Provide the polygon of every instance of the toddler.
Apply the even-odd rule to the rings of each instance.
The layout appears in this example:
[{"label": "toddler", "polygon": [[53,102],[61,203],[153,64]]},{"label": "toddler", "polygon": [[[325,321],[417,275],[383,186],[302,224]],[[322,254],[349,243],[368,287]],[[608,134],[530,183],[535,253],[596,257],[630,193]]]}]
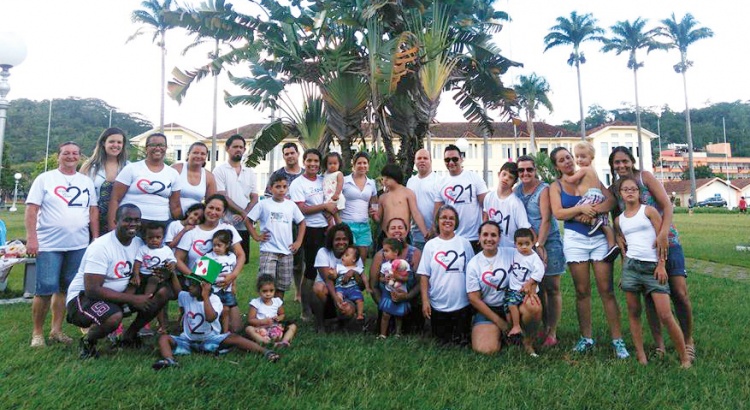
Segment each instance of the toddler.
[{"label": "toddler", "polygon": [[197,203],[190,206],[187,210],[183,219],[181,220],[172,221],[168,226],[164,240],[172,249],[176,248],[180,240],[184,234],[203,222],[204,204],[200,203]]},{"label": "toddler", "polygon": [[[595,156],[595,149],[589,142],[581,141],[575,145],[574,150],[575,159],[579,169],[571,176],[563,176],[565,182],[576,185],[576,195],[583,197],[576,205],[596,205],[603,202],[605,198],[600,188],[601,184],[598,176],[595,170],[591,165]],[[601,229],[605,235],[609,249],[604,259],[607,263],[615,260],[619,254],[620,250],[616,244],[614,232],[609,225],[608,213],[602,213],[597,215],[591,224],[591,228],[588,234],[593,235],[597,230]]]},{"label": "toddler", "polygon": [[213,250],[205,256],[219,263],[222,267],[221,271],[213,288],[213,292],[218,296],[223,306],[221,317],[222,330],[225,332],[229,331],[230,316],[234,315],[239,316],[239,310],[234,289],[233,283],[225,284],[225,277],[235,269],[237,262],[236,255],[230,251],[232,238],[232,232],[226,229],[215,231],[212,237]]},{"label": "toddler", "polygon": [[364,287],[364,282],[362,275],[364,268],[358,264],[359,258],[359,254],[356,246],[350,245],[344,252],[341,258],[341,263],[336,265],[336,277],[335,284],[336,298],[339,302],[338,305],[342,305],[345,300],[353,301],[356,306],[356,320],[360,322],[364,322],[364,299],[359,287]]},{"label": "toddler", "polygon": [[395,323],[395,335],[400,337],[402,325],[402,319],[409,311],[409,303],[406,301],[398,302],[394,302],[392,298],[392,293],[396,292],[401,293],[406,293],[408,291],[406,283],[410,268],[407,261],[401,259],[397,259],[404,249],[404,243],[397,239],[393,238],[387,238],[383,240],[383,261],[381,265],[380,280],[384,287],[378,307],[382,314],[380,325],[380,330],[379,339],[383,339],[387,337],[388,330],[391,318],[393,316]]},{"label": "toddler", "polygon": [[[324,159],[326,170],[324,174],[323,186],[324,188],[325,202],[336,202],[339,211],[345,209],[345,198],[342,194],[344,174],[340,171],[343,162],[339,153],[333,152],[329,152]],[[336,224],[342,223],[338,212],[332,214],[335,225]]]},{"label": "toddler", "polygon": [[[141,246],[136,253],[131,280],[132,285],[131,294],[141,289],[143,294],[149,295],[155,293],[160,285],[165,284],[172,274],[176,266],[176,260],[172,250],[169,246],[164,245],[164,227],[157,223],[147,223],[145,230],[145,245]],[[158,333],[166,333],[167,324],[165,308],[157,314],[157,320],[159,324]],[[147,323],[139,334],[150,337],[153,333]]]},{"label": "toddler", "polygon": [[273,342],[275,347],[288,347],[291,341],[295,336],[297,328],[296,324],[285,321],[285,314],[282,298],[276,297],[275,282],[275,278],[271,275],[264,274],[259,276],[256,284],[259,297],[251,300],[248,315],[248,323],[245,332],[251,339],[261,344],[267,344]]},{"label": "toddler", "polygon": [[531,356],[536,356],[531,341],[531,331],[525,338],[521,326],[521,318],[525,313],[524,305],[529,302],[527,295],[538,293],[538,285],[544,277],[545,267],[543,261],[533,249],[534,234],[529,228],[519,228],[514,235],[516,249],[509,276],[509,284],[505,294],[506,309],[510,314],[512,327],[508,333],[509,340],[515,343],[522,337],[525,349]]}]

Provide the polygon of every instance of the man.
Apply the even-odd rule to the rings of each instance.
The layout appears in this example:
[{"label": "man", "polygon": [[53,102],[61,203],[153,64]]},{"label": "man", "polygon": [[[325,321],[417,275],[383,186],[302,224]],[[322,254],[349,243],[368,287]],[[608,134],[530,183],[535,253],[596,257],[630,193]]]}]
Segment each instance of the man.
[{"label": "man", "polygon": [[241,135],[235,134],[228,138],[225,148],[228,154],[228,162],[215,168],[213,172],[217,187],[217,193],[224,195],[227,200],[229,207],[226,214],[226,222],[234,225],[242,238],[242,247],[246,255],[245,264],[249,263],[249,245],[250,235],[243,222],[249,212],[258,202],[258,193],[255,171],[243,165],[242,161],[246,148],[245,140]]},{"label": "man", "polygon": [[[417,205],[419,212],[423,218],[425,226],[428,231],[432,230],[434,215],[434,203],[441,200],[438,192],[436,188],[440,182],[440,177],[432,171],[431,154],[425,149],[419,149],[415,155],[415,165],[419,174],[410,177],[407,183],[407,187],[415,193],[417,200]],[[411,232],[413,245],[421,250],[423,249],[427,239],[422,234],[415,222],[411,223]]]},{"label": "man", "polygon": [[486,184],[478,174],[463,170],[463,154],[456,145],[450,144],[444,149],[444,161],[449,174],[438,184],[439,190],[439,198],[435,202],[434,213],[438,210],[441,205],[448,204],[455,208],[459,217],[459,225],[455,233],[470,241],[475,252],[481,251],[478,241],[478,228],[482,221],[482,209],[484,198],[488,190]]},{"label": "man", "polygon": [[117,328],[124,316],[125,304],[139,313],[137,317],[123,335],[120,343],[124,346],[136,346],[140,343],[137,334],[138,330],[151,321],[156,315],[176,293],[170,286],[162,287],[152,295],[126,293],[132,274],[132,268],[138,248],[143,245],[143,241],[135,236],[141,225],[141,213],[138,207],[132,204],[123,204],[116,210],[116,229],[95,240],[85,252],[79,270],[70,285],[66,303],[68,312],[67,321],[72,324],[84,328],[89,328],[88,333],[80,339],[80,359],[97,358],[96,343]]},{"label": "man", "polygon": [[[269,177],[269,181],[276,175],[281,175],[285,177],[287,181],[287,187],[290,187],[292,182],[305,171],[299,164],[298,158],[299,154],[297,144],[293,142],[288,142],[283,144],[282,149],[285,165],[272,173]],[[294,255],[293,262],[293,274],[296,292],[295,297],[295,301],[301,301],[301,285],[304,268],[304,251],[301,247]],[[271,191],[271,184],[268,182],[265,190],[265,196],[269,198],[272,196]],[[297,224],[293,228],[293,237],[297,237]],[[288,189],[287,191],[286,198],[291,199]],[[303,317],[310,314],[310,312],[303,312]]]}]

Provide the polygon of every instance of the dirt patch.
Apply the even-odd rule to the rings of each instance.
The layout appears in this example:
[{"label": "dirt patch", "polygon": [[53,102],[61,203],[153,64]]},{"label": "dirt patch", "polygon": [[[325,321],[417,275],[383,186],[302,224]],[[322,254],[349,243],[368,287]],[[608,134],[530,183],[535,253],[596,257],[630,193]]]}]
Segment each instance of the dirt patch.
[{"label": "dirt patch", "polygon": [[687,269],[689,274],[704,274],[710,276],[746,282],[750,281],[750,269],[743,267],[722,264],[695,259],[690,258],[686,258]]}]

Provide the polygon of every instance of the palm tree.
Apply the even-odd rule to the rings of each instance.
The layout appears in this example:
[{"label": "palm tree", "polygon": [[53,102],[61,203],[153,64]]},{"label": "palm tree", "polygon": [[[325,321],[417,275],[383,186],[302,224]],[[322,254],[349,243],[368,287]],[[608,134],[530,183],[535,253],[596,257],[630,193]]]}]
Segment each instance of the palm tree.
[{"label": "palm tree", "polygon": [[686,72],[688,68],[692,66],[693,62],[687,59],[687,47],[699,40],[712,37],[714,32],[709,28],[705,27],[695,28],[699,24],[689,12],[678,22],[673,12],[670,19],[665,19],[661,21],[663,25],[660,29],[660,34],[668,39],[666,46],[669,48],[675,48],[679,50],[681,61],[673,66],[676,73],[682,74],[685,103],[686,128],[688,145],[688,164],[691,183],[691,197],[696,201],[696,186],[693,159],[693,146],[691,124],[686,81]]},{"label": "palm tree", "polygon": [[530,138],[531,153],[536,153],[535,130],[534,125],[535,111],[541,106],[546,107],[551,113],[553,110],[552,104],[547,94],[550,92],[550,87],[545,78],[536,75],[536,72],[528,76],[522,75],[519,78],[519,84],[513,87],[517,96],[517,100],[520,107],[525,109],[526,115],[527,128]]},{"label": "palm tree", "polygon": [[596,26],[597,21],[590,13],[579,15],[574,10],[570,15],[570,19],[563,17],[557,17],[557,25],[550,27],[550,33],[543,38],[546,45],[544,51],[557,46],[566,45],[573,45],[573,51],[570,55],[567,64],[576,67],[579,99],[580,125],[581,138],[585,140],[585,121],[581,86],[580,65],[586,62],[585,56],[580,50],[580,43],[587,41],[598,40],[598,35],[605,33],[602,29]]},{"label": "palm tree", "polygon": [[639,160],[639,169],[644,169],[643,160],[644,154],[641,129],[640,106],[639,107],[637,73],[639,68],[643,67],[643,63],[637,61],[636,56],[637,50],[644,48],[649,52],[655,49],[664,48],[665,46],[654,39],[659,34],[659,29],[655,28],[644,32],[644,28],[647,21],[638,17],[635,21],[620,21],[611,27],[612,37],[600,39],[604,45],[601,50],[604,52],[614,51],[618,55],[626,51],[629,55],[627,67],[633,71],[635,95],[636,120],[638,140]]},{"label": "palm tree", "polygon": [[[152,40],[160,47],[161,53],[161,77],[160,106],[160,124],[159,129],[162,133],[164,128],[166,82],[165,75],[165,59],[166,55],[165,36],[165,32],[172,27],[167,24],[164,18],[164,12],[169,11],[173,0],[165,0],[161,3],[157,0],[143,0],[140,5],[145,9],[133,11],[131,18],[133,22],[142,24],[154,32]],[[128,38],[128,42],[140,35],[144,33],[144,27],[140,27],[133,35]]]}]

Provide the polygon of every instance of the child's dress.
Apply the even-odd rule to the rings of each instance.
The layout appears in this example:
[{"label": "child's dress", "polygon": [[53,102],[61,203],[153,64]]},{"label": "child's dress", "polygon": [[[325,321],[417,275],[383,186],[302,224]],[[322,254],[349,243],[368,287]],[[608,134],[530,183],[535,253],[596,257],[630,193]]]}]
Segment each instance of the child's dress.
[{"label": "child's dress", "polygon": [[[260,296],[250,301],[250,305],[256,309],[256,318],[260,320],[277,317],[279,308],[283,305],[283,299],[276,297],[272,298],[272,305],[266,305]],[[273,340],[280,339],[283,335],[283,326],[280,322],[275,324],[256,327],[259,329],[265,329],[269,338]]]},{"label": "child's dress", "polygon": [[[337,171],[333,173],[325,173],[323,182],[325,201],[326,203],[331,202],[334,195],[337,189],[337,179],[339,174],[341,174],[341,171]],[[346,201],[342,192],[339,196],[337,203],[337,210],[344,210]]]},{"label": "child's dress", "polygon": [[[393,316],[402,317],[409,313],[410,309],[409,301],[394,302],[391,297],[391,292],[393,288],[384,283],[381,283],[381,297],[378,305],[378,309]],[[381,275],[391,272],[391,262],[387,261],[384,261],[381,266]],[[401,290],[407,291],[407,287],[406,283],[401,283]],[[410,278],[413,274],[410,266],[409,272]]]}]

